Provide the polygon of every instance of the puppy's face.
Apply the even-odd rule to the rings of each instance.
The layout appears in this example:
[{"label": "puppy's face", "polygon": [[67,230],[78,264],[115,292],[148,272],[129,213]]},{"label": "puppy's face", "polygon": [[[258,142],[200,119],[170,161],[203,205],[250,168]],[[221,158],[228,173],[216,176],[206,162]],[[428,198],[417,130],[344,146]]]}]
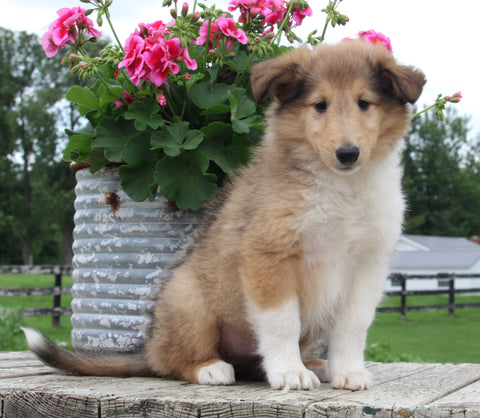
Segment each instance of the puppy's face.
[{"label": "puppy's face", "polygon": [[373,46],[362,41],[353,41],[343,44],[333,45],[321,45],[312,51],[303,48],[282,57],[256,65],[252,74],[252,88],[257,100],[265,99],[271,92],[277,99],[269,112],[269,127],[274,133],[276,138],[286,139],[295,149],[297,156],[314,156],[326,167],[340,174],[352,174],[371,160],[380,160],[390,153],[399,139],[404,135],[409,125],[410,111],[408,104],[417,101],[425,82],[424,75],[413,68],[397,64],[392,55],[381,45]]}]

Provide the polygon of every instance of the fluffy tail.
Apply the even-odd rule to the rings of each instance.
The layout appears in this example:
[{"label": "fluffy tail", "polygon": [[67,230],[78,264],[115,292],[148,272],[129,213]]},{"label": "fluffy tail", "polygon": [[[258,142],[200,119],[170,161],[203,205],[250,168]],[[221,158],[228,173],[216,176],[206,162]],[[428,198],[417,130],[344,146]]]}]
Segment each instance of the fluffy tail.
[{"label": "fluffy tail", "polygon": [[77,353],[68,351],[60,348],[36,330],[28,328],[21,328],[25,334],[28,346],[42,361],[49,365],[67,372],[84,375],[101,376],[120,376],[124,377],[143,376],[152,376],[155,374],[149,369],[143,354],[114,354],[110,356],[98,354]]}]

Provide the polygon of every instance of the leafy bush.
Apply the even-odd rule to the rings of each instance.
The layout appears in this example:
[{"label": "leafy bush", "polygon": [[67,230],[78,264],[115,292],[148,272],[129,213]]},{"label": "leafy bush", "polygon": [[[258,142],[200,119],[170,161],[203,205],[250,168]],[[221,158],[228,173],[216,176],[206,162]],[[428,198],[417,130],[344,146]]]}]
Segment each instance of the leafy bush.
[{"label": "leafy bush", "polygon": [[24,350],[27,348],[24,340],[23,334],[20,328],[22,320],[22,309],[6,308],[0,306],[0,351],[13,351]]},{"label": "leafy bush", "polygon": [[427,359],[423,359],[417,356],[410,354],[402,353],[397,355],[393,354],[390,345],[386,343],[374,343],[367,345],[365,352],[365,359],[368,361],[380,362],[384,363],[401,362],[427,362]]}]

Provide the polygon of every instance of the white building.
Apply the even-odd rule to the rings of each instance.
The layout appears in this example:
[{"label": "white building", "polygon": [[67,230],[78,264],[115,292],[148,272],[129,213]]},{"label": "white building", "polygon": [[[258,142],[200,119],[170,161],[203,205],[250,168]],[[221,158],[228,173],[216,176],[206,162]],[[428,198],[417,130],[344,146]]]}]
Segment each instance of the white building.
[{"label": "white building", "polygon": [[[455,288],[480,288],[480,245],[466,238],[411,235],[403,235],[397,243],[395,252],[390,264],[390,272],[395,273],[400,273],[412,275],[419,274],[423,275],[430,274],[445,273],[468,274],[479,274],[479,279],[458,279],[455,284]],[[407,280],[407,290],[436,289],[445,285],[445,281],[437,279],[421,279],[417,280]],[[393,287],[389,279],[385,290],[395,290],[399,287]]]}]

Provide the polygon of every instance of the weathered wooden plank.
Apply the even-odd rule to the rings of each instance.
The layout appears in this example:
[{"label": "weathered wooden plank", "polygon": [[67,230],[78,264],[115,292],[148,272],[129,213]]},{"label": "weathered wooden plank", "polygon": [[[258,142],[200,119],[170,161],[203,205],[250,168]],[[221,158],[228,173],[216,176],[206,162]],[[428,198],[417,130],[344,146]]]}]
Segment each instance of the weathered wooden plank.
[{"label": "weathered wooden plank", "polygon": [[315,404],[305,413],[305,418],[328,418],[332,417],[361,418],[453,418],[458,418],[463,417],[474,418],[478,418],[479,415],[469,413],[472,411],[460,410],[447,410],[421,407],[415,408],[402,408],[394,406],[390,408],[380,408],[341,403],[327,403],[325,404]]},{"label": "weathered wooden plank", "polygon": [[[73,418],[86,416],[111,417],[137,417],[141,416],[158,417],[268,417],[324,417],[328,416],[365,417],[435,417],[480,416],[480,365],[448,365],[401,363],[387,364],[369,362],[367,366],[374,375],[376,383],[368,391],[356,392],[333,390],[328,383],[313,391],[274,391],[264,382],[243,382],[227,387],[216,387],[186,384],[182,382],[157,378],[118,378],[63,375],[43,365],[29,353],[0,353],[0,372],[16,369],[5,365],[11,361],[22,370],[48,370],[53,374],[24,376],[0,379],[0,407],[11,414],[2,417],[21,416],[68,416]],[[36,414],[32,414],[32,405],[40,405],[35,407]]]},{"label": "weathered wooden plank", "polygon": [[[401,377],[395,378],[373,386],[368,391],[358,392],[343,392],[333,399],[326,402],[310,405],[305,416],[309,418],[333,415],[340,406],[346,407],[347,415],[356,416],[383,416],[382,414],[392,414],[392,416],[401,416],[408,411],[411,415],[415,411],[416,416],[430,416],[434,417],[441,416],[446,412],[440,408],[425,406],[450,394],[480,379],[480,365],[449,365],[436,364],[424,369],[420,368],[415,372]],[[478,398],[476,405],[480,408],[480,393],[476,393]]]},{"label": "weathered wooden plank", "polygon": [[71,274],[72,270],[73,270],[72,266],[56,265],[0,265],[0,274]]},{"label": "weathered wooden plank", "polygon": [[60,295],[64,295],[71,294],[71,287],[64,287],[54,286],[56,287],[32,288],[6,288],[0,289],[0,297],[26,296],[39,296]]},{"label": "weathered wooden plank", "polygon": [[0,351],[0,361],[12,361],[18,359],[37,359],[37,358],[32,352],[28,351],[11,352],[9,351]]},{"label": "weathered wooden plank", "polygon": [[140,416],[160,418],[179,417],[196,417],[200,416],[198,406],[187,402],[183,402],[176,400],[161,400],[152,398],[148,399],[130,399],[117,398],[107,398],[101,400],[100,417],[110,417],[135,418]]},{"label": "weathered wooden plank", "polygon": [[464,408],[468,407],[477,408],[480,410],[480,380],[479,380],[456,391],[444,397],[435,401],[428,405],[429,407],[444,408]]},{"label": "weathered wooden plank", "polygon": [[10,369],[0,370],[0,386],[1,388],[1,383],[3,379],[22,378],[28,376],[33,376],[50,374],[52,375],[56,373],[46,366],[36,366],[34,367],[23,367],[19,369]]},{"label": "weathered wooden plank", "polygon": [[65,307],[65,308],[58,307],[54,308],[24,308],[23,310],[23,314],[25,317],[44,316],[50,316],[54,314],[61,315],[72,315],[72,310],[73,309]]},{"label": "weathered wooden plank", "polygon": [[98,399],[91,397],[80,397],[46,392],[16,391],[4,395],[3,404],[3,414],[5,418],[13,417],[18,418],[23,418],[42,417],[47,418],[70,417],[99,418],[99,403]]}]

